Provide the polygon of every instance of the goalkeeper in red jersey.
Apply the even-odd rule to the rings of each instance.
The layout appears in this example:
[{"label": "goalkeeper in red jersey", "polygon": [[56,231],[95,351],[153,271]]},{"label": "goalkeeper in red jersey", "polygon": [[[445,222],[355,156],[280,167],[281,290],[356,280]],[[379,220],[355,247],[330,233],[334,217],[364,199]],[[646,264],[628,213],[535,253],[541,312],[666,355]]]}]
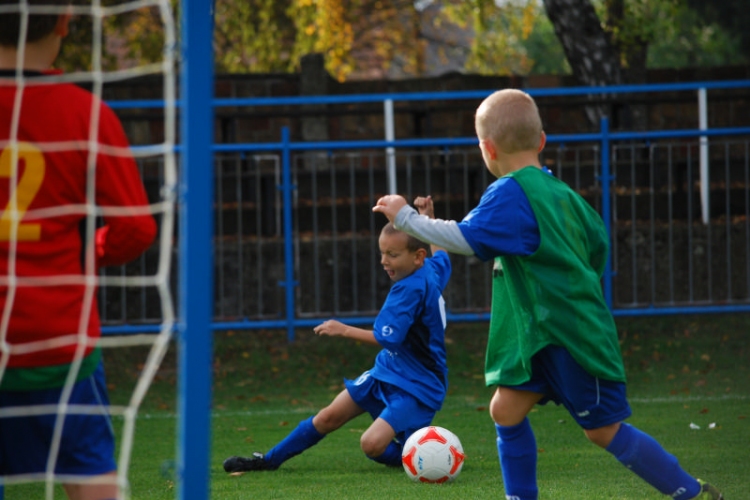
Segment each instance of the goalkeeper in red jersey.
[{"label": "goalkeeper in red jersey", "polygon": [[[49,463],[61,481],[69,498],[83,500],[115,499],[120,495],[116,480],[115,441],[108,413],[108,399],[98,339],[100,326],[95,286],[89,282],[101,266],[123,264],[139,256],[152,244],[158,228],[149,210],[146,193],[119,119],[98,97],[70,83],[51,83],[46,77],[60,72],[51,69],[69,27],[70,14],[30,14],[24,30],[19,12],[0,13],[0,207],[3,211],[0,220],[0,378],[0,408],[52,406],[51,412],[24,416],[0,416],[0,475],[45,474]],[[92,411],[56,415],[59,403],[88,407]],[[102,210],[104,225],[96,229],[91,219],[94,206]],[[30,5],[68,4],[65,0],[27,1]],[[69,376],[75,379],[70,394],[62,389]],[[1,6],[18,5],[18,0],[0,0]],[[23,47],[19,43],[23,31],[26,37]],[[55,438],[61,427],[59,449]],[[22,69],[17,69],[21,57]]]}]

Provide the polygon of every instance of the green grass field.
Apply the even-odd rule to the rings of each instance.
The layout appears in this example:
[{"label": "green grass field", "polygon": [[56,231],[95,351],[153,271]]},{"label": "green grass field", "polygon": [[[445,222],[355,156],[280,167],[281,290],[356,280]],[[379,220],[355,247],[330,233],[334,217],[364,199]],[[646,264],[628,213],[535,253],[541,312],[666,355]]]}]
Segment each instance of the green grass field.
[{"label": "green grass field", "polygon": [[[439,485],[415,484],[400,469],[387,469],[366,459],[359,449],[359,435],[369,424],[369,417],[362,416],[275,471],[228,476],[220,466],[226,456],[267,450],[290,431],[297,422],[313,414],[342,389],[342,377],[354,377],[370,366],[377,348],[335,338],[318,338],[308,331],[299,331],[296,342],[287,344],[284,331],[217,332],[215,339],[214,408],[212,432],[211,499],[255,499],[462,499],[504,498],[492,424],[486,408],[492,391],[484,386],[482,374],[486,324],[458,324],[448,327],[450,388],[446,404],[433,423],[451,429],[460,437],[467,457],[461,474],[454,483]],[[634,414],[628,422],[651,434],[676,456],[690,473],[719,485],[728,499],[745,500],[750,476],[750,315],[718,315],[697,317],[664,317],[618,320],[629,380],[629,395]],[[665,498],[619,464],[611,455],[589,443],[570,416],[560,408],[551,405],[536,408],[530,416],[539,448],[538,474],[541,500],[641,500]],[[175,499],[173,468],[176,447],[175,386],[175,359],[170,352],[139,414],[130,475],[132,499]],[[105,352],[112,402],[124,403],[145,357],[141,348]],[[41,485],[7,486],[6,500],[44,498]]]}]

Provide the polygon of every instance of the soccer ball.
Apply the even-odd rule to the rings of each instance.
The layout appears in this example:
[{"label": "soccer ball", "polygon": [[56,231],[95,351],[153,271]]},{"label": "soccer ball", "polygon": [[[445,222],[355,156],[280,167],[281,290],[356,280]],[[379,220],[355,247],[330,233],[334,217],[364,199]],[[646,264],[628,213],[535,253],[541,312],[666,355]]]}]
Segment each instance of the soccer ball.
[{"label": "soccer ball", "polygon": [[451,481],[457,477],[462,468],[465,457],[461,443],[457,436],[447,429],[436,426],[429,426],[421,429],[412,434],[404,445],[402,455],[402,464],[407,475],[415,482],[442,483]]}]

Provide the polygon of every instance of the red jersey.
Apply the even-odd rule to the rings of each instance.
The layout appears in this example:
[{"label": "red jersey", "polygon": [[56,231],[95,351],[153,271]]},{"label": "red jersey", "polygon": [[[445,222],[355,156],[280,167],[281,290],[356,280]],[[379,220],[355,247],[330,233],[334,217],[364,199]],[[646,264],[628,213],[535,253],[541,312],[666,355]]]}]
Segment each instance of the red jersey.
[{"label": "red jersey", "polygon": [[[156,224],[153,216],[145,211],[148,200],[134,159],[127,154],[128,142],[118,118],[110,108],[91,93],[71,84],[35,84],[33,76],[26,77],[17,135],[18,144],[17,167],[14,175],[13,154],[10,142],[16,92],[13,76],[0,73],[0,265],[0,335],[8,314],[6,341],[13,349],[32,342],[44,348],[33,352],[11,354],[7,368],[52,366],[70,363],[77,348],[74,336],[84,331],[91,339],[100,336],[100,322],[95,290],[83,283],[86,273],[86,208],[88,183],[93,184],[94,202],[90,207],[141,207],[138,213],[103,214],[104,224],[89,243],[95,245],[96,267],[122,264],[136,258],[150,246],[156,236]],[[19,219],[15,263],[10,260],[13,196]],[[91,143],[98,144],[93,175],[89,171]],[[98,117],[98,126],[92,131],[92,114]],[[12,275],[19,279],[15,287],[10,287]],[[64,343],[48,342],[65,336]],[[63,210],[57,213],[48,212],[53,207]],[[39,278],[39,284],[30,282],[28,278]],[[94,295],[91,301],[84,300],[86,295]],[[114,155],[111,147],[121,148]],[[88,346],[86,354],[90,353],[94,346]]]}]

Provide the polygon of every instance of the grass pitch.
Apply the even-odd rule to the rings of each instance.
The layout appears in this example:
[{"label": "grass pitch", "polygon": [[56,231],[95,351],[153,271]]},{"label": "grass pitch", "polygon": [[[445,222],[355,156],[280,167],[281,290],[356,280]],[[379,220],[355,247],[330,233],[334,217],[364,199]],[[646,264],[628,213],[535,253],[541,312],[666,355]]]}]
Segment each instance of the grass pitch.
[{"label": "grass pitch", "polygon": [[[214,403],[211,461],[211,499],[425,499],[503,498],[493,425],[486,409],[492,391],[482,383],[486,324],[454,324],[447,331],[450,389],[444,407],[433,422],[454,431],[460,438],[467,456],[461,475],[452,483],[441,485],[413,484],[400,469],[388,469],[365,458],[359,448],[359,435],[371,423],[368,416],[359,417],[306,452],[288,461],[278,471],[229,476],[220,465],[228,455],[265,451],[285,436],[298,422],[314,413],[342,389],[342,377],[352,378],[371,366],[377,349],[343,339],[314,337],[311,332],[299,331],[296,342],[287,344],[284,331],[217,332],[215,339]],[[750,315],[723,315],[718,316],[617,319],[629,380],[629,396],[634,415],[628,421],[659,440],[690,473],[719,485],[728,500],[745,498],[750,465]],[[530,414],[539,452],[538,476],[541,500],[643,500],[665,498],[619,464],[612,456],[588,442],[571,417],[561,408],[550,405],[538,407]],[[175,499],[174,469],[176,424],[175,409],[175,363],[173,351],[166,360],[139,414],[130,477],[132,499]],[[139,348],[105,352],[113,403],[125,401],[145,355]],[[6,500],[44,498],[41,485],[7,486]]]}]

